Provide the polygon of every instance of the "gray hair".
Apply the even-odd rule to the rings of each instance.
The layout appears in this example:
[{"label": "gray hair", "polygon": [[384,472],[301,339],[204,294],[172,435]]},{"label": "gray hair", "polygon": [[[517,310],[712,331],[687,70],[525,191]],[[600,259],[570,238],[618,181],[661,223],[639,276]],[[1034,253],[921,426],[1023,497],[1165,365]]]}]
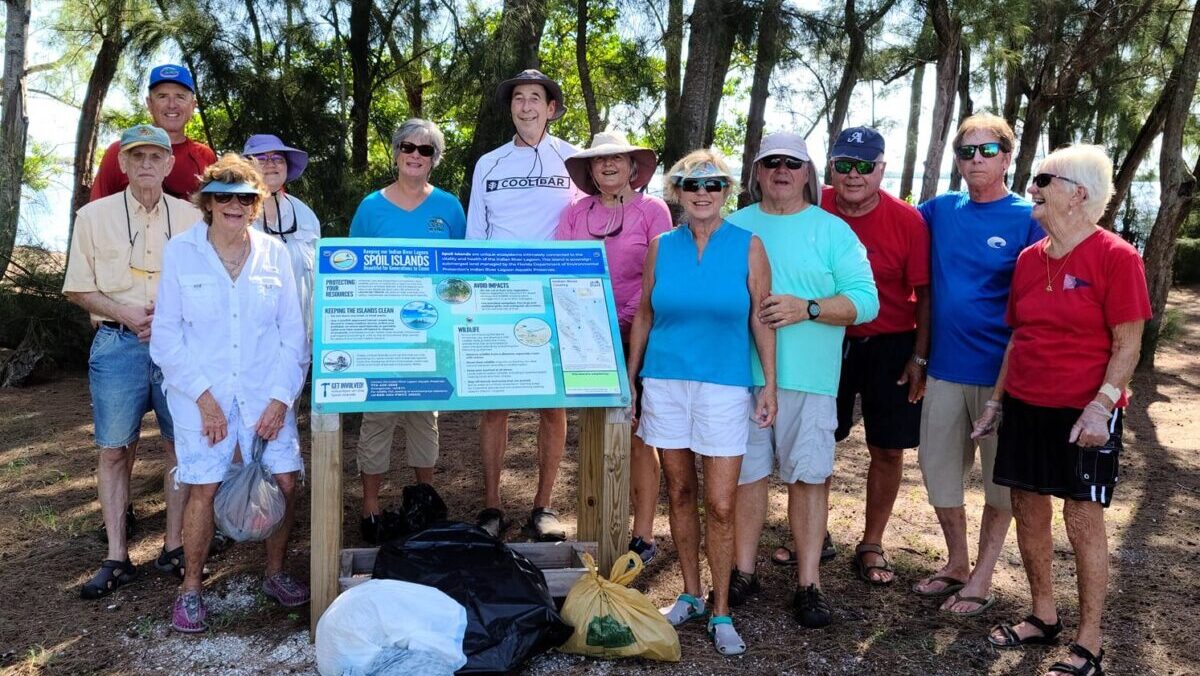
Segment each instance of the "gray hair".
[{"label": "gray hair", "polygon": [[441,161],[445,148],[445,139],[443,134],[434,122],[420,118],[410,118],[398,127],[392,135],[391,144],[393,163],[400,143],[416,136],[428,136],[435,150],[433,155],[431,168],[435,168]]},{"label": "gray hair", "polygon": [[1039,166],[1039,172],[1054,173],[1075,181],[1077,185],[1084,188],[1086,195],[1080,206],[1081,209],[1090,222],[1095,223],[1101,218],[1114,193],[1112,182],[1113,164],[1104,148],[1098,145],[1078,144],[1058,149],[1049,154]]}]

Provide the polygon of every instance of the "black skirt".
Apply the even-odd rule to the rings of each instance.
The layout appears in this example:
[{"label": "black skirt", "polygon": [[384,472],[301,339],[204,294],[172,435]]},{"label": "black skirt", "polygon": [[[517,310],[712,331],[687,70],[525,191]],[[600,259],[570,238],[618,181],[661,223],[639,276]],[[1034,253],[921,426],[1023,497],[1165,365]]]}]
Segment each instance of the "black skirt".
[{"label": "black skirt", "polygon": [[1119,458],[1122,447],[1123,409],[1114,409],[1109,422],[1109,440],[1104,446],[1084,448],[1068,441],[1071,429],[1082,413],[1080,409],[1035,406],[1006,395],[1003,404],[1003,415],[993,476],[994,483],[1012,488],[1079,501],[1097,502],[1106,507],[1110,505],[1115,487],[1119,480]]}]

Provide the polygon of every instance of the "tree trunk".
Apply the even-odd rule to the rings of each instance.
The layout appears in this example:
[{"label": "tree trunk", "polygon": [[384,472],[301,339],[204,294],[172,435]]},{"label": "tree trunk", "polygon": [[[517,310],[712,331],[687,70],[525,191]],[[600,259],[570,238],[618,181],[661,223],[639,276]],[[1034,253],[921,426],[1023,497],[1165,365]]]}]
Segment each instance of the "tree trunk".
[{"label": "tree trunk", "polygon": [[482,61],[482,70],[480,80],[480,104],[472,144],[464,161],[464,184],[460,192],[462,203],[469,203],[470,183],[474,165],[483,154],[510,140],[512,131],[510,110],[496,101],[495,91],[499,83],[524,69],[538,67],[538,52],[547,17],[548,0],[505,0],[502,15]]},{"label": "tree trunk", "polygon": [[1181,63],[1175,68],[1166,82],[1155,105],[1139,130],[1120,165],[1113,182],[1114,195],[1099,223],[1103,228],[1112,229],[1121,204],[1127,197],[1139,167],[1163,128],[1165,122],[1168,105],[1177,86]]},{"label": "tree trunk", "polygon": [[424,82],[423,56],[424,44],[424,35],[426,23],[422,9],[422,0],[411,0],[410,19],[412,35],[411,39],[412,45],[410,65],[403,72],[402,79],[411,117],[424,118],[423,106]]},{"label": "tree trunk", "polygon": [[26,106],[26,53],[32,0],[6,0],[6,18],[4,72],[3,88],[0,92],[0,278],[6,273],[15,243],[19,221],[24,159],[27,139],[28,121]]},{"label": "tree trunk", "polygon": [[593,137],[602,130],[601,123],[587,57],[588,0],[577,0],[576,46],[576,59],[582,93],[585,105],[590,135]]},{"label": "tree trunk", "polygon": [[716,48],[716,56],[710,81],[710,90],[708,100],[709,105],[704,127],[705,133],[700,146],[711,147],[715,139],[715,129],[719,116],[720,106],[723,96],[725,83],[737,37],[737,26],[743,19],[742,15],[745,10],[744,0],[726,3],[728,12],[721,23],[725,29],[720,35]]},{"label": "tree trunk", "polygon": [[[970,91],[970,76],[971,72],[970,61],[970,48],[964,44],[961,49],[961,63],[958,81],[958,97],[959,111],[958,122],[959,126],[974,113],[973,102]],[[957,191],[961,189],[962,176],[958,170],[957,163],[952,163],[949,191]]]},{"label": "tree trunk", "polygon": [[664,153],[664,160],[673,162],[691,150],[707,146],[713,137],[712,112],[719,103],[729,56],[733,43],[731,19],[740,11],[741,0],[696,0],[689,22],[688,57],[681,88],[677,120],[667,128],[668,147]]},{"label": "tree trunk", "polygon": [[1027,186],[1031,173],[1032,164],[1051,103],[1051,99],[1047,96],[1034,93],[1029,99],[1023,123],[1022,132],[1018,142],[1017,155],[1013,165],[1013,174],[1010,189],[1017,194],[1023,194]]},{"label": "tree trunk", "polygon": [[[1022,98],[1024,94],[1025,84],[1019,64],[1013,59],[1007,59],[1005,66],[1005,83],[1004,100],[1001,113],[1011,128],[1015,128],[1020,111]],[[1006,51],[1013,52],[1020,50],[1020,46],[1015,42],[1015,38],[1010,31],[1005,38]]]},{"label": "tree trunk", "polygon": [[73,162],[74,185],[69,220],[68,243],[73,233],[76,211],[89,202],[93,180],[93,161],[96,149],[101,109],[117,70],[121,54],[125,45],[122,9],[124,3],[119,0],[109,2],[103,25],[104,34],[88,82],[81,108],[76,137],[76,145]]},{"label": "tree trunk", "polygon": [[370,63],[370,37],[372,0],[351,0],[350,9],[348,50],[350,55],[352,76],[351,135],[351,169],[355,172],[364,172],[368,165],[368,141],[370,108],[373,90]]},{"label": "tree trunk", "polygon": [[[769,86],[773,71],[778,61],[782,43],[782,36],[780,14],[782,7],[782,0],[765,0],[758,24],[758,43],[753,77],[742,161],[741,184],[744,188],[748,185],[754,157],[758,151],[765,123],[765,109],[769,93]],[[749,194],[744,190],[739,196],[739,207],[745,206],[749,201]]]},{"label": "tree trunk", "polygon": [[938,43],[938,56],[936,66],[936,85],[931,134],[925,162],[920,202],[924,202],[936,195],[948,129],[949,130],[957,84],[960,57],[961,23],[951,13],[947,0],[930,0],[929,9]]},{"label": "tree trunk", "polygon": [[665,137],[662,158],[662,166],[667,169],[686,152],[683,147],[682,125],[680,121],[680,102],[682,74],[683,0],[668,0],[668,15],[667,28],[664,35],[665,67],[664,79],[665,99]]},{"label": "tree trunk", "polygon": [[925,62],[921,61],[914,67],[910,93],[910,106],[905,149],[899,194],[900,199],[909,199],[912,194],[914,172],[919,142],[920,118],[923,93],[923,83],[925,71]]},{"label": "tree trunk", "polygon": [[1200,69],[1200,10],[1193,10],[1186,46],[1176,70],[1179,76],[1167,107],[1161,143],[1160,166],[1160,207],[1144,251],[1144,259],[1153,317],[1147,324],[1143,333],[1140,367],[1152,369],[1168,293],[1171,285],[1176,244],[1180,229],[1193,204],[1197,179],[1200,174],[1200,159],[1192,169],[1186,165],[1182,154],[1185,131]]}]

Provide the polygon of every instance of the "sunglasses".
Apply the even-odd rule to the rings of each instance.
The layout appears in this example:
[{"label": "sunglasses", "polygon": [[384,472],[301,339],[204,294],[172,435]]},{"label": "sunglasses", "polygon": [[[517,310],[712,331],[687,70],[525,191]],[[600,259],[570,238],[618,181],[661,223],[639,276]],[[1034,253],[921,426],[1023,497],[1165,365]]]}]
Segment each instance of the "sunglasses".
[{"label": "sunglasses", "polygon": [[698,192],[702,190],[709,193],[722,192],[729,184],[728,182],[720,179],[694,179],[690,178],[682,180],[679,184],[680,189],[685,192]]},{"label": "sunglasses", "polygon": [[210,193],[214,201],[221,204],[229,203],[234,197],[243,206],[253,206],[258,200],[258,194],[247,194],[241,193],[237,194],[229,193]]},{"label": "sunglasses", "polygon": [[425,157],[432,157],[435,152],[435,147],[430,144],[417,145],[406,141],[401,141],[397,147],[402,154],[409,154],[416,152]]},{"label": "sunglasses", "polygon": [[833,161],[833,168],[839,174],[846,175],[850,173],[852,169],[857,171],[861,176],[869,175],[874,172],[877,163],[873,161],[842,159],[837,159]]},{"label": "sunglasses", "polygon": [[1048,173],[1039,173],[1032,178],[1032,182],[1039,188],[1045,188],[1050,184],[1052,180],[1056,178],[1076,185],[1080,185],[1078,181],[1059,175]]},{"label": "sunglasses", "polygon": [[998,155],[1001,151],[1001,144],[998,142],[990,142],[976,145],[962,145],[956,148],[955,152],[958,158],[965,161],[972,160],[975,156],[977,149],[984,158],[992,158]]},{"label": "sunglasses", "polygon": [[282,163],[286,161],[286,159],[283,155],[277,154],[264,154],[254,156],[257,161],[261,164],[267,164]]},{"label": "sunglasses", "polygon": [[796,158],[779,155],[773,155],[764,158],[760,161],[763,167],[769,169],[775,169],[779,167],[781,163],[791,170],[798,170],[804,165],[804,161]]}]

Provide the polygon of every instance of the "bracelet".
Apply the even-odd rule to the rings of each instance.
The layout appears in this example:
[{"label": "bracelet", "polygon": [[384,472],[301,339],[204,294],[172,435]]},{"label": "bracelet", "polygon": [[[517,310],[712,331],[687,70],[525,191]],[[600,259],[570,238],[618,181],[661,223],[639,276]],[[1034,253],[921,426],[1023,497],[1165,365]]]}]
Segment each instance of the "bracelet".
[{"label": "bracelet", "polygon": [[911,361],[917,365],[924,368],[928,365],[928,358],[923,358],[915,354],[911,357]]},{"label": "bracelet", "polygon": [[995,408],[999,409],[1002,408],[1002,402],[998,400],[990,399],[983,405],[987,408]]}]

